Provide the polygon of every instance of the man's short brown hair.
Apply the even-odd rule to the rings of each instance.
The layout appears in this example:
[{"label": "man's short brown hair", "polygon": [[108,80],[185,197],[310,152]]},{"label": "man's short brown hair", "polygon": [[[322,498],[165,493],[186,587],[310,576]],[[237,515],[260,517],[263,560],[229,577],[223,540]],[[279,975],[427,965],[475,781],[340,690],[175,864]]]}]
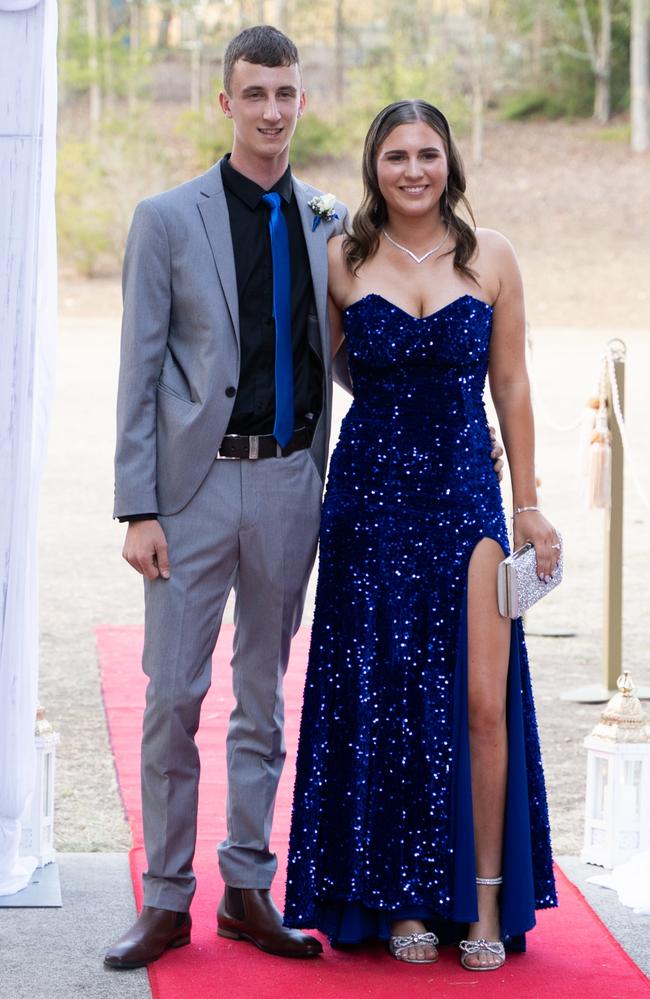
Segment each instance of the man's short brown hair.
[{"label": "man's short brown hair", "polygon": [[299,65],[299,55],[295,44],[285,35],[273,26],[265,25],[258,25],[243,30],[228,44],[224,56],[224,91],[230,94],[234,66],[239,59],[250,63],[269,67]]}]

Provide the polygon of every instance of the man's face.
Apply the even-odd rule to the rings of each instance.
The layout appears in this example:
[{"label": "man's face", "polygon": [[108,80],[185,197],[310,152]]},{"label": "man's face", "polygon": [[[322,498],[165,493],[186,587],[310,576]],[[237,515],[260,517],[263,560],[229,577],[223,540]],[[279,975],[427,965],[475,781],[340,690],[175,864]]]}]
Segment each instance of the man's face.
[{"label": "man's face", "polygon": [[288,148],[299,117],[305,105],[305,95],[301,85],[300,71],[298,65],[267,67],[239,60],[234,65],[229,95],[221,91],[220,103],[225,115],[233,119],[234,125],[233,155],[241,162],[266,161],[288,155]]}]

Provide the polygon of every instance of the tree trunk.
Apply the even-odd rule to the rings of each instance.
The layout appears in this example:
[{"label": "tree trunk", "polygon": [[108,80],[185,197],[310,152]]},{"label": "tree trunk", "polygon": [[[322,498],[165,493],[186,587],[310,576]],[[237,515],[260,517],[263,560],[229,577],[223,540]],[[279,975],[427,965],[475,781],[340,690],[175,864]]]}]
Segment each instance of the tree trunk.
[{"label": "tree trunk", "polygon": [[277,21],[277,25],[282,32],[288,35],[290,32],[290,23],[289,0],[279,0],[278,4]]},{"label": "tree trunk", "polygon": [[474,79],[472,85],[472,157],[474,165],[478,166],[482,164],[483,156],[484,102],[483,88],[481,76],[477,74]]},{"label": "tree trunk", "polygon": [[595,79],[594,118],[599,122],[603,124],[609,120],[611,112],[610,105],[611,45],[611,0],[600,0],[600,30],[598,44]]},{"label": "tree trunk", "polygon": [[609,75],[597,74],[595,80],[595,88],[593,118],[599,123],[604,124],[608,122],[610,117],[610,80]]},{"label": "tree trunk", "polygon": [[127,92],[127,107],[130,116],[136,112],[138,101],[138,58],[140,42],[140,9],[139,0],[133,0],[129,5],[129,58]]},{"label": "tree trunk", "polygon": [[90,71],[89,104],[90,135],[93,141],[97,140],[102,114],[102,101],[99,77],[98,44],[99,46],[97,8],[96,0],[86,0],[87,28],[89,43],[89,58],[88,62]]},{"label": "tree trunk", "polygon": [[343,9],[344,5],[344,0],[336,0],[335,21],[335,87],[336,105],[339,110],[343,108],[344,88],[344,49],[345,27],[344,13]]},{"label": "tree trunk", "polygon": [[172,3],[168,2],[161,6],[160,12],[161,18],[158,26],[157,47],[160,50],[166,50],[169,46],[169,31],[174,12]]},{"label": "tree trunk", "polygon": [[195,35],[194,39],[191,43],[191,75],[190,102],[191,110],[195,112],[199,112],[201,101],[201,40]]},{"label": "tree trunk", "polygon": [[[69,44],[70,6],[70,0],[60,0],[59,7],[59,39],[60,53],[59,57],[62,63],[68,58]],[[58,103],[59,107],[64,107],[67,101],[68,94],[68,90],[65,79],[64,73],[60,71],[58,83]]]},{"label": "tree trunk", "polygon": [[470,64],[472,103],[472,158],[474,163],[477,167],[482,163],[483,155],[484,112],[485,106],[486,80],[485,40],[490,23],[491,0],[481,0],[476,6],[466,3],[466,9],[472,19],[472,51],[470,55]]},{"label": "tree trunk", "polygon": [[611,0],[600,0],[599,7],[599,29],[596,41],[588,13],[585,0],[578,0],[578,12],[586,49],[594,76],[595,88],[593,118],[601,123],[606,123],[610,116],[611,13]]},{"label": "tree trunk", "polygon": [[109,114],[113,112],[114,108],[115,87],[111,39],[112,31],[109,16],[109,4],[99,0],[98,5],[98,33],[101,41],[100,60],[100,84],[105,104]]},{"label": "tree trunk", "polygon": [[531,58],[531,75],[538,85],[542,77],[543,63],[543,52],[545,44],[545,38],[546,34],[545,27],[544,11],[536,6],[532,31]]},{"label": "tree trunk", "polygon": [[650,147],[649,107],[650,101],[649,91],[650,87],[648,52],[648,25],[649,13],[647,0],[632,0],[630,67],[631,115],[631,149],[635,152],[647,151]]}]

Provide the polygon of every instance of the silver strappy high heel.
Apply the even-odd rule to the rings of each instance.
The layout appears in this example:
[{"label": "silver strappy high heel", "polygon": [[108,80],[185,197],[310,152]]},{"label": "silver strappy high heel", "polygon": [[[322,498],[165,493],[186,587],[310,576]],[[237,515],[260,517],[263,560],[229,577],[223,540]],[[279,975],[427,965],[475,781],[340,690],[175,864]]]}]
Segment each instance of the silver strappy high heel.
[{"label": "silver strappy high heel", "polygon": [[392,936],[389,938],[388,945],[390,953],[397,959],[409,963],[435,963],[438,959],[438,952],[433,958],[410,958],[399,956],[409,947],[415,945],[429,945],[436,947],[439,941],[436,935],[432,932],[424,932],[422,933],[414,932],[409,934]]},{"label": "silver strappy high heel", "polygon": [[[506,958],[504,944],[500,941],[488,941],[484,939],[470,941],[461,939],[459,946],[461,952],[460,963],[467,970],[474,971],[491,971],[496,970],[503,966]],[[487,954],[496,959],[487,964],[467,964],[467,958],[476,956],[482,953]],[[502,876],[495,878],[475,878],[478,885],[500,886],[503,881]]]}]

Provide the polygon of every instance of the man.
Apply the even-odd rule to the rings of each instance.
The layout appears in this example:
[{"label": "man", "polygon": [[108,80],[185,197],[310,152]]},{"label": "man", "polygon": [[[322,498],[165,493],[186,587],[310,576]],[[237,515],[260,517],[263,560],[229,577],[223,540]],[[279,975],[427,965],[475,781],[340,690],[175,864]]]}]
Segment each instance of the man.
[{"label": "man", "polygon": [[149,679],[142,740],[143,826],[148,865],[144,880],[144,907],[137,921],[106,955],[105,963],[120,970],[143,966],[190,940],[199,761],[194,739],[225,602],[232,586],[236,592],[233,682],[235,701],[227,738],[228,787],[227,838],[219,847],[219,863],[225,886],[217,917],[219,935],[252,942],[263,951],[290,957],[312,957],[323,950],[315,938],[284,927],[269,891],[277,864],[268,844],[276,792],[284,758],[282,683],[292,637],[298,627],[316,548],[331,412],[331,355],[327,322],[327,240],[339,231],[347,210],[339,203],[315,226],[310,200],[319,193],[292,177],[288,162],[290,140],[305,104],[297,50],[288,38],[272,27],[259,26],[242,31],[226,48],[221,108],[234,124],[233,152],[198,179],[140,203],[134,215],[124,260],[124,313],[118,407],[115,516],[129,521],[123,555],[145,578],[145,640],[143,667]]},{"label": "man", "polygon": [[[236,701],[227,737],[228,782],[227,839],[219,846],[219,862],[226,889],[218,911],[218,933],[250,941],[266,952],[297,957],[318,955],[319,941],[284,927],[268,891],[277,865],[268,845],[276,791],[284,759],[282,682],[292,637],[299,625],[307,582],[315,555],[331,410],[331,359],[326,321],[327,239],[339,230],[345,206],[333,209],[338,218],[312,228],[315,216],[307,202],[320,193],[292,178],[288,162],[290,140],[305,104],[297,50],[291,41],[272,27],[255,27],[238,34],[225,51],[221,108],[234,124],[233,152],[201,177],[138,205],[133,220],[124,263],[124,314],[118,408],[115,516],[129,521],[123,556],[145,577],[145,641],[143,667],[149,678],[142,744],[143,823],[148,869],[144,877],[144,908],[137,922],[106,955],[106,964],[120,968],[140,967],[159,957],[167,947],[189,943],[199,763],[195,740],[201,702],[210,684],[211,659],[228,593],[234,585],[236,596],[233,683]],[[277,252],[270,229],[280,205],[288,247],[291,426],[278,428],[275,314],[281,313]],[[261,200],[265,192],[274,192],[278,207]]]}]

